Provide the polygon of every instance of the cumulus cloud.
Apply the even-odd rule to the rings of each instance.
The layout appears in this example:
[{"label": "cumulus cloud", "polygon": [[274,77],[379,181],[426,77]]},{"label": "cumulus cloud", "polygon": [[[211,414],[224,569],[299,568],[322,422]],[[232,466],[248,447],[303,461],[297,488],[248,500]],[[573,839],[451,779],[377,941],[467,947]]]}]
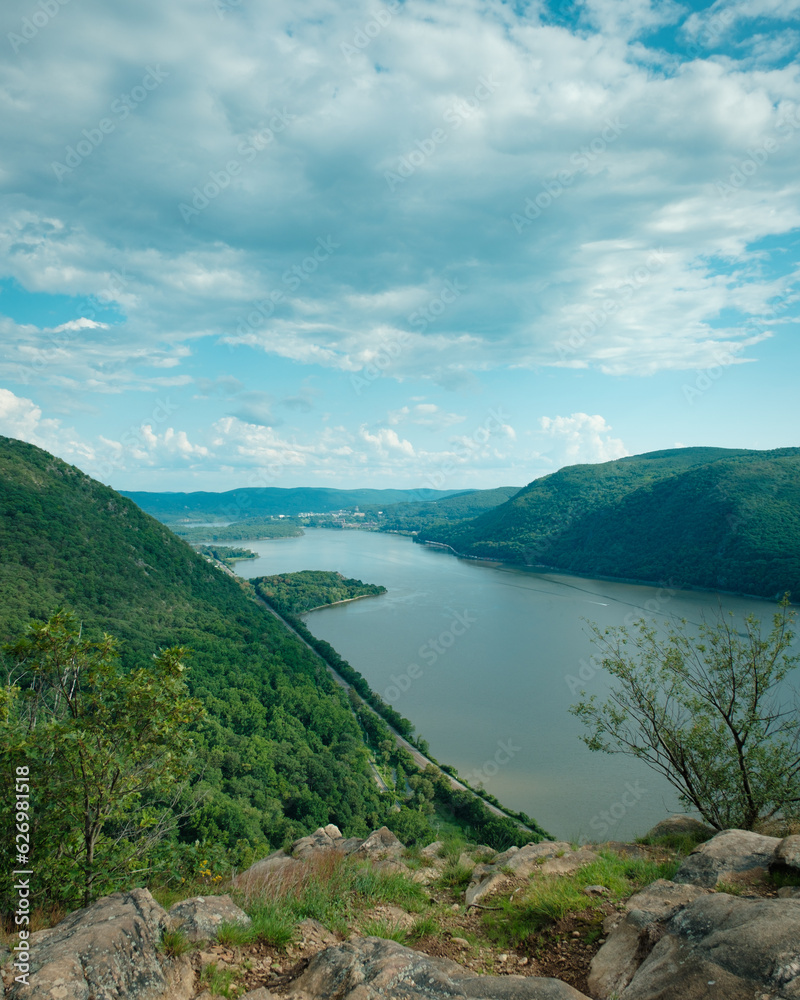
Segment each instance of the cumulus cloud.
[{"label": "cumulus cloud", "polygon": [[594,415],[578,412],[569,416],[543,417],[539,421],[543,434],[553,440],[559,455],[559,464],[597,463],[610,461],[630,454],[621,440],[611,436],[612,429],[601,415]]},{"label": "cumulus cloud", "polygon": [[63,427],[59,419],[44,417],[41,408],[28,398],[18,396],[9,390],[0,387],[0,434],[22,440],[55,453],[77,464],[84,464],[93,460],[95,451],[90,444],[82,440],[73,429]]}]

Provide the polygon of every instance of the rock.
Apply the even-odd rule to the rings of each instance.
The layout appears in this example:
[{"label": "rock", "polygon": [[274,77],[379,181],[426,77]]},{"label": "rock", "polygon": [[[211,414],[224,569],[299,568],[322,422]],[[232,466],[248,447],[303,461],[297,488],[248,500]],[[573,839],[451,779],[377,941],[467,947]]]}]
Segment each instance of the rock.
[{"label": "rock", "polygon": [[604,1000],[618,993],[630,982],[643,960],[663,933],[666,923],[681,909],[700,896],[706,895],[708,891],[695,886],[680,885],[664,880],[658,880],[630,898],[626,904],[624,916],[611,916],[603,923],[607,939],[592,961],[588,977],[589,991],[600,1000]]},{"label": "rock", "polygon": [[703,838],[709,839],[716,831],[711,827],[692,817],[682,814],[675,814],[655,825],[645,836],[646,840],[675,835],[690,835],[699,840]]},{"label": "rock", "polygon": [[800,871],[800,835],[791,835],[780,841],[775,850],[771,866],[773,870],[789,870]]},{"label": "rock", "polygon": [[273,995],[269,990],[264,987],[260,987],[248,992],[241,997],[240,1000],[272,1000]]},{"label": "rock", "polygon": [[17,983],[6,993],[10,1000],[115,1000],[122,997],[132,1000],[186,1000],[193,996],[194,973],[187,958],[169,960],[159,950],[162,932],[171,926],[171,920],[146,889],[135,889],[126,893],[115,893],[69,915],[55,927],[31,935],[31,972],[28,986]]},{"label": "rock", "polygon": [[440,841],[435,841],[424,848],[420,851],[420,855],[424,860],[429,861],[439,858],[439,851],[444,847],[444,843]]},{"label": "rock", "polygon": [[290,873],[300,867],[300,862],[280,850],[256,862],[249,868],[234,878],[233,883],[237,888],[248,889],[254,889],[276,879],[288,877]]},{"label": "rock", "polygon": [[451,940],[452,943],[462,948],[470,948],[469,942],[465,939],[461,937],[452,937]]},{"label": "rock", "polygon": [[693,884],[711,888],[731,874],[751,870],[759,867],[768,868],[780,839],[742,830],[727,830],[719,833],[710,840],[698,846],[683,862],[674,878],[675,882]]},{"label": "rock", "polygon": [[800,899],[800,886],[788,886],[779,888],[777,894],[779,898],[796,899]]},{"label": "rock", "polygon": [[303,973],[292,984],[287,1000],[299,1000],[306,997],[335,997],[339,1000],[377,1000],[392,997],[408,1000],[461,1000],[468,998],[484,1000],[587,1000],[585,995],[556,979],[515,976],[476,976],[453,961],[433,958],[392,941],[375,938],[355,938],[318,954]]},{"label": "rock", "polygon": [[169,914],[174,928],[182,931],[191,942],[197,942],[214,940],[221,924],[233,924],[248,928],[252,922],[249,916],[234,903],[228,894],[219,896],[199,896],[178,902],[170,909]]},{"label": "rock", "polygon": [[598,856],[597,851],[585,846],[576,851],[570,851],[560,857],[556,856],[548,859],[539,867],[542,873],[548,875],[565,875],[572,874],[588,864],[597,860]]},{"label": "rock", "polygon": [[427,867],[415,871],[411,874],[412,881],[419,883],[428,885],[438,879],[441,874],[441,870],[439,868]]},{"label": "rock", "polygon": [[474,867],[470,884],[466,892],[465,901],[468,906],[476,904],[479,900],[502,888],[509,875],[525,877],[538,870],[554,874],[570,873],[597,857],[596,853],[587,847],[574,852],[569,843],[545,841],[537,844],[530,843],[521,848],[514,847],[494,857],[490,864],[479,864]]},{"label": "rock", "polygon": [[765,995],[771,998],[795,998],[800,996],[800,907],[792,900],[748,899],[715,892],[695,899],[671,919],[664,935],[641,965],[630,984],[621,995],[622,1000],[701,1000],[712,996],[733,1000],[748,1000]]},{"label": "rock", "polygon": [[316,948],[329,946],[338,942],[337,936],[330,931],[321,923],[311,918],[306,918],[298,924],[298,929],[303,943],[308,944]]},{"label": "rock", "polygon": [[344,840],[340,830],[334,824],[330,824],[325,827],[320,827],[310,835],[299,839],[292,844],[289,852],[292,857],[299,859],[307,858],[317,851],[335,850]]},{"label": "rock", "polygon": [[476,863],[469,855],[465,853],[461,853],[458,859],[458,865],[471,871],[476,867]]},{"label": "rock", "polygon": [[600,885],[588,885],[582,890],[584,894],[588,896],[601,895],[608,895],[610,891],[607,887]]},{"label": "rock", "polygon": [[390,858],[399,859],[405,848],[398,839],[388,828],[384,826],[370,834],[370,835],[351,856],[360,859],[377,860]]}]

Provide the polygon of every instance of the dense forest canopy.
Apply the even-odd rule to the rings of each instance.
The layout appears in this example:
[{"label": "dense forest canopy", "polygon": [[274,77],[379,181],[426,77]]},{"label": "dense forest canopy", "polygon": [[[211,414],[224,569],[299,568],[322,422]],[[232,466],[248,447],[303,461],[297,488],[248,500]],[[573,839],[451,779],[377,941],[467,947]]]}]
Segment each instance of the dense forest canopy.
[{"label": "dense forest canopy", "polygon": [[800,449],[790,448],[764,452],[709,448],[689,448],[650,453],[601,464],[571,466],[534,481],[505,503],[469,521],[420,529],[420,540],[444,543],[465,555],[593,575],[722,590],[772,598],[791,590],[796,600],[800,592]]},{"label": "dense forest canopy", "polygon": [[189,691],[202,701],[208,713],[195,738],[205,765],[202,782],[207,799],[183,830],[186,839],[208,839],[231,849],[239,842],[280,844],[286,837],[332,821],[353,832],[367,833],[382,816],[384,807],[368,765],[368,751],[348,703],[314,655],[251,597],[245,585],[215,567],[129,500],[34,446],[0,437],[0,641],[17,640],[31,621],[47,619],[54,608],[65,606],[76,613],[88,638],[99,640],[106,631],[120,640],[121,663],[131,670],[144,664],[162,647],[186,646]]},{"label": "dense forest canopy", "polygon": [[251,582],[269,603],[293,614],[300,614],[319,607],[357,598],[385,594],[387,589],[381,585],[365,584],[360,580],[346,578],[336,571],[305,571],[254,578]]}]

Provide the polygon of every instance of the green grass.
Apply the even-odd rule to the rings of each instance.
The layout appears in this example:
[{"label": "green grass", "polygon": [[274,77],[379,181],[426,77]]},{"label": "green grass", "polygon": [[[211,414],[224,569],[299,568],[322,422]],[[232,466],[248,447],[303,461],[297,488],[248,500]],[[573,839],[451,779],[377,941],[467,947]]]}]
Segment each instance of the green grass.
[{"label": "green grass", "polygon": [[441,930],[439,921],[434,917],[429,915],[419,918],[408,933],[408,937],[411,942],[415,942],[424,937],[431,937],[438,936]]},{"label": "green grass", "polygon": [[700,844],[714,837],[716,831],[712,831],[708,834],[678,833],[667,834],[657,837],[643,837],[637,839],[637,843],[660,847],[677,852],[683,855],[688,855]]},{"label": "green grass", "polygon": [[465,889],[469,884],[471,880],[472,872],[471,868],[456,861],[449,860],[438,880],[438,884],[443,887],[455,889]]},{"label": "green grass", "polygon": [[218,943],[230,947],[241,947],[253,943],[258,938],[254,931],[253,926],[245,926],[235,923],[224,923],[219,926],[217,932],[216,939]]},{"label": "green grass", "polygon": [[603,885],[608,888],[612,899],[623,899],[659,878],[671,879],[680,864],[678,860],[662,863],[641,859],[626,858],[611,852],[602,852],[598,860],[582,868],[570,877],[534,877],[533,883],[522,899],[512,902],[505,900],[499,900],[500,911],[484,916],[484,925],[490,938],[506,946],[513,946],[545,927],[566,918],[569,914],[600,910],[604,901],[585,896],[583,889],[590,885]]},{"label": "green grass", "polygon": [[231,988],[235,978],[235,973],[231,970],[218,969],[217,963],[210,963],[203,968],[200,977],[200,985],[205,987],[213,995],[228,998],[232,998],[232,993]]},{"label": "green grass", "polygon": [[368,863],[346,859],[332,853],[312,858],[283,877],[278,876],[245,890],[234,890],[232,894],[238,903],[253,920],[253,928],[259,939],[281,948],[290,942],[295,924],[306,918],[315,919],[331,930],[346,935],[354,915],[374,904],[388,903],[400,906],[407,911],[421,913],[428,907],[428,894],[422,886],[413,882],[400,872],[377,871]]},{"label": "green grass", "polygon": [[800,871],[792,871],[788,870],[776,870],[769,873],[768,877],[772,884],[778,888],[785,887],[791,887],[800,886]]},{"label": "green grass", "polygon": [[161,938],[160,949],[167,957],[174,958],[180,957],[188,952],[192,949],[192,945],[182,930],[163,930]]},{"label": "green grass", "polygon": [[382,920],[370,920],[362,924],[362,932],[364,936],[368,936],[391,940],[402,944],[406,944],[408,939],[408,933],[396,923],[392,923]]}]

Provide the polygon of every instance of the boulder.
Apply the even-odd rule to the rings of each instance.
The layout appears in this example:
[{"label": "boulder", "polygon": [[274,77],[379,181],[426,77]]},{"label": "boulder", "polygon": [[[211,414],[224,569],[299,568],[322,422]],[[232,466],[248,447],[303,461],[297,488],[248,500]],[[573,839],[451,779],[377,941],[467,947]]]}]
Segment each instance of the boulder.
[{"label": "boulder", "polygon": [[700,845],[683,861],[673,881],[712,888],[732,874],[759,868],[767,868],[772,861],[776,848],[781,841],[777,838],[742,830],[727,830],[719,833],[710,840]]},{"label": "boulder", "polygon": [[453,961],[433,958],[389,940],[369,937],[357,938],[326,950],[313,958],[306,970],[291,984],[287,1000],[303,1000],[307,997],[335,997],[339,1000],[375,1000],[395,997],[404,1000],[461,1000],[468,997],[477,1000],[587,1000],[586,996],[557,979],[514,976],[476,976]]},{"label": "boulder", "polygon": [[774,870],[794,871],[800,874],[800,835],[791,835],[780,841],[775,850],[771,865]]},{"label": "boulder", "polygon": [[794,900],[742,898],[714,892],[695,899],[671,919],[663,936],[640,966],[629,986],[621,993],[621,1000],[703,1000],[712,996],[733,1000],[752,1000],[762,996],[792,1000],[800,996],[800,907]]},{"label": "boulder", "polygon": [[388,828],[384,826],[370,834],[361,844],[357,850],[353,852],[352,856],[358,859],[363,859],[375,861],[386,859],[399,859],[405,848],[399,840]]},{"label": "boulder", "polygon": [[689,885],[679,885],[662,879],[651,884],[628,900],[623,915],[612,915],[603,922],[607,940],[592,960],[588,977],[588,985],[593,997],[602,1000],[617,995],[631,980],[645,957],[663,934],[666,925],[675,914],[699,896],[708,894],[708,890]]},{"label": "boulder", "polygon": [[229,895],[220,896],[198,896],[178,902],[170,909],[169,914],[174,928],[182,931],[191,942],[198,942],[214,940],[221,925],[232,924],[248,928],[252,922],[249,916],[234,903]]},{"label": "boulder", "polygon": [[264,987],[260,987],[248,992],[241,997],[240,1000],[272,1000],[273,995],[269,990]]},{"label": "boulder", "polygon": [[256,889],[268,882],[273,882],[291,878],[292,874],[302,867],[302,862],[289,856],[284,851],[280,850],[258,861],[233,879],[233,886],[245,890]]},{"label": "boulder", "polygon": [[589,848],[583,848],[579,851],[573,851],[569,843],[545,841],[538,844],[530,843],[521,848],[513,847],[495,856],[490,863],[479,864],[473,869],[471,882],[466,892],[465,901],[468,906],[476,904],[479,900],[500,889],[509,876],[525,877],[538,870],[550,871],[555,874],[572,872],[597,857]]},{"label": "boulder", "polygon": [[71,914],[53,928],[34,933],[31,938],[29,985],[15,983],[6,995],[12,1000],[117,1000],[122,997],[138,1000],[187,1000],[193,995],[194,973],[187,958],[170,960],[160,952],[161,933],[171,927],[171,920],[146,889],[135,889],[126,893],[115,893]]},{"label": "boulder", "polygon": [[711,827],[692,817],[682,814],[677,814],[669,817],[655,825],[645,836],[646,840],[675,835],[690,835],[699,840],[703,838],[709,839],[716,831]]},{"label": "boulder", "polygon": [[317,851],[335,850],[345,841],[341,832],[334,824],[330,824],[325,827],[320,827],[310,835],[299,839],[292,844],[289,852],[292,857],[299,859],[307,858]]},{"label": "boulder", "polygon": [[444,847],[444,843],[440,841],[436,841],[423,848],[420,852],[421,858],[427,861],[431,861],[439,858],[439,852]]}]

